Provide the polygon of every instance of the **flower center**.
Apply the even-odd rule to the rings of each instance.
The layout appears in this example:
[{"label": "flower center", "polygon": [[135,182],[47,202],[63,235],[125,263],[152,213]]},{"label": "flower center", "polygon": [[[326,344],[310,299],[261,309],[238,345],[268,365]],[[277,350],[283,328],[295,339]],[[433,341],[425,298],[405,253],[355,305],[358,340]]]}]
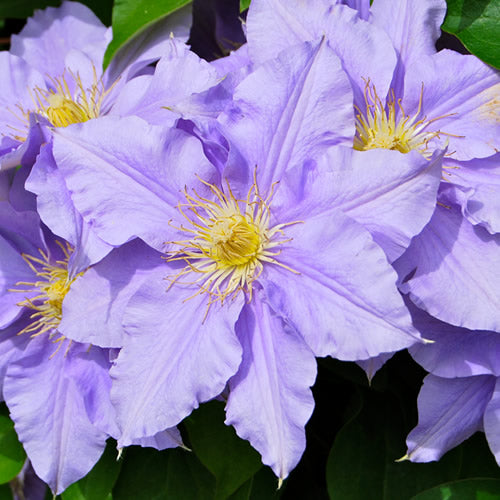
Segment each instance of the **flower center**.
[{"label": "flower center", "polygon": [[364,96],[366,105],[366,110],[364,114],[356,105],[356,133],[353,146],[356,150],[363,151],[377,148],[397,150],[404,154],[412,150],[416,150],[425,157],[430,157],[432,152],[428,150],[428,144],[430,140],[441,135],[449,135],[439,131],[425,131],[432,122],[445,117],[443,116],[429,120],[425,117],[418,119],[422,108],[423,86],[420,96],[418,109],[413,117],[406,114],[401,103],[401,99],[396,100],[392,89],[385,107],[377,93],[375,87],[368,81],[365,86]]},{"label": "flower center", "polygon": [[49,331],[51,337],[55,334],[62,317],[62,306],[64,299],[72,284],[83,272],[73,277],[68,276],[68,262],[72,249],[68,244],[64,245],[57,241],[64,254],[64,259],[51,263],[48,255],[40,250],[41,258],[23,254],[23,258],[39,280],[31,282],[19,282],[15,285],[22,288],[9,290],[22,293],[31,292],[37,293],[34,297],[25,299],[17,304],[20,307],[26,307],[34,311],[30,316],[31,322],[17,334],[28,333],[35,337]]},{"label": "flower center", "polygon": [[52,79],[53,88],[49,90],[38,88],[34,88],[34,99],[37,106],[36,112],[46,117],[54,127],[65,127],[71,124],[84,122],[99,116],[103,99],[109,91],[104,91],[104,86],[102,80],[97,78],[97,74],[94,68],[94,80],[90,88],[85,88],[81,80],[80,76],[68,71],[74,88],[73,93],[64,74],[59,78]]},{"label": "flower center", "polygon": [[[228,184],[226,194],[214,185],[202,181],[215,194],[215,201],[199,196],[194,190],[192,195],[185,191],[186,202],[178,206],[181,213],[189,222],[190,227],[181,226],[179,229],[189,234],[189,240],[168,242],[180,248],[166,257],[167,261],[183,260],[187,264],[177,275],[167,277],[171,286],[183,276],[190,275],[195,279],[183,284],[198,284],[199,290],[195,295],[206,293],[210,296],[209,305],[218,300],[222,303],[228,297],[234,297],[242,290],[248,293],[250,301],[252,294],[252,285],[262,272],[264,263],[271,263],[282,267],[292,272],[297,272],[275,259],[282,252],[275,248],[291,240],[284,238],[283,228],[299,221],[270,226],[270,211],[269,204],[274,191],[265,199],[260,196],[256,183],[252,185],[245,200],[236,200]],[[185,207],[189,210],[190,214],[186,214]]]}]

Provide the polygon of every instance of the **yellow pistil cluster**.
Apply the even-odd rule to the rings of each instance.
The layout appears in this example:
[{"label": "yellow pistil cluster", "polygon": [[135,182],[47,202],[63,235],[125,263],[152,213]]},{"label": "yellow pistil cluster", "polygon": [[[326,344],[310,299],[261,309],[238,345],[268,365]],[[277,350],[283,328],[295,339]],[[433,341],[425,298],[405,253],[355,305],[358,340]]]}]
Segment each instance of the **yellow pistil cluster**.
[{"label": "yellow pistil cluster", "polygon": [[429,125],[435,121],[446,116],[442,116],[429,120],[424,117],[419,119],[422,107],[423,87],[421,91],[418,108],[414,116],[406,115],[401,103],[401,99],[396,100],[393,92],[390,93],[390,97],[385,105],[377,94],[375,87],[367,81],[364,94],[366,107],[364,114],[356,105],[356,132],[353,148],[360,151],[378,148],[396,150],[402,153],[407,153],[412,150],[416,150],[426,157],[430,157],[432,152],[428,151],[428,144],[430,140],[441,135],[449,135],[439,131],[430,132],[426,130]]},{"label": "yellow pistil cluster", "polygon": [[[25,261],[40,280],[32,282],[17,282],[16,286],[25,288],[9,290],[22,293],[33,292],[39,292],[34,298],[26,298],[17,304],[20,307],[25,307],[34,311],[30,317],[31,323],[17,334],[29,333],[33,338],[49,331],[50,338],[57,333],[57,328],[62,318],[62,303],[74,280],[83,273],[70,277],[68,271],[68,262],[72,249],[68,244],[64,245],[57,241],[64,254],[64,259],[51,263],[48,255],[44,251],[39,250],[41,258],[25,254],[22,255]],[[57,341],[64,340],[61,336]]]},{"label": "yellow pistil cluster", "polygon": [[56,127],[65,127],[71,124],[84,122],[99,116],[103,99],[109,91],[105,92],[102,80],[97,78],[97,74],[94,67],[94,76],[93,83],[90,88],[85,88],[79,75],[76,75],[69,70],[68,73],[73,81],[74,85],[74,89],[72,93],[65,74],[58,78],[52,79],[52,88],[49,90],[39,88],[35,88],[33,97],[37,107],[36,112],[44,116]]},{"label": "yellow pistil cluster", "polygon": [[217,301],[223,303],[229,297],[234,297],[242,290],[248,293],[248,299],[251,300],[253,283],[262,273],[264,263],[276,264],[292,272],[297,272],[275,260],[281,251],[276,248],[290,240],[284,238],[283,228],[296,222],[281,224],[270,227],[270,210],[269,205],[273,192],[265,199],[261,198],[255,181],[249,190],[246,200],[237,200],[227,184],[227,194],[214,185],[202,181],[213,193],[214,201],[198,195],[194,190],[192,195],[185,191],[186,203],[177,206],[183,216],[188,220],[190,227],[182,227],[178,228],[191,236],[187,240],[166,242],[180,247],[167,257],[166,261],[183,260],[187,265],[175,276],[166,278],[171,281],[171,286],[183,276],[200,274],[194,280],[184,284],[197,284],[199,289],[195,296],[206,292],[209,296],[209,305]]}]

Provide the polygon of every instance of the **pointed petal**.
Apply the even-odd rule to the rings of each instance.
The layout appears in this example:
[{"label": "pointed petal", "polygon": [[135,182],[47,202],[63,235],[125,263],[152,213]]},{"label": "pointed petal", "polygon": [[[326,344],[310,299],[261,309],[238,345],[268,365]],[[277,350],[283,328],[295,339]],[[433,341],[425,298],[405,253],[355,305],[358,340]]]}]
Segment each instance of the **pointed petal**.
[{"label": "pointed petal", "polygon": [[249,440],[253,447],[261,453],[263,463],[271,467],[280,480],[286,478],[299,461],[305,448],[305,425],[313,412],[314,402],[310,388],[313,384],[316,376],[316,362],[313,354],[296,331],[275,314],[261,299],[258,293],[252,297],[252,302],[244,307],[236,326],[238,336],[243,348],[243,359],[238,373],[229,380],[229,395],[226,408],[226,423],[235,427],[237,433],[241,438]]},{"label": "pointed petal", "polygon": [[437,460],[447,451],[456,446],[482,427],[483,414],[495,387],[496,377],[484,376],[448,379],[429,375],[425,378],[418,399],[419,423],[410,433],[407,438],[407,458],[414,462],[427,462]]},{"label": "pointed petal", "polygon": [[456,206],[437,206],[432,219],[422,232],[412,240],[411,246],[394,265],[403,279],[416,268],[414,275],[400,287],[403,292],[410,294],[410,299],[420,308],[444,322],[474,330],[489,330],[500,331],[500,319],[498,312],[500,305],[500,235],[491,235],[482,227],[474,226],[464,219]]},{"label": "pointed petal", "polygon": [[74,353],[79,347],[73,346],[66,355],[64,346],[53,356],[56,346],[45,338],[33,338],[23,356],[10,364],[7,370],[4,386],[4,395],[18,435],[38,476],[47,483],[55,494],[59,494],[68,486],[88,473],[99,458],[105,447],[106,434],[96,428],[89,420],[85,407],[84,399],[77,389],[74,379],[67,372],[75,361]]},{"label": "pointed petal", "polygon": [[[241,360],[241,347],[234,332],[234,326],[242,306],[242,296],[221,306],[219,302],[212,304],[206,317],[208,297],[204,294],[193,296],[199,289],[175,283],[167,292],[168,285],[165,278],[169,273],[168,266],[164,265],[153,271],[130,302],[124,317],[124,328],[129,335],[111,372],[113,379],[112,398],[117,410],[118,422],[122,432],[118,446],[126,446],[135,439],[153,435],[178,423],[201,403],[218,395],[224,388],[228,379],[236,372]],[[177,271],[171,268],[170,273]]]},{"label": "pointed petal", "polygon": [[[280,179],[287,168],[300,164],[306,159],[317,157],[329,146],[340,143],[351,144],[354,133],[354,123],[352,117],[352,90],[339,60],[323,39],[320,43],[298,45],[282,52],[279,57],[261,66],[240,83],[235,92],[233,107],[221,116],[222,132],[246,160],[248,170],[247,175],[250,180],[257,165],[257,183],[262,192],[268,192],[272,183]],[[226,175],[230,177],[233,170],[241,169],[241,163],[230,162]]]},{"label": "pointed petal", "polygon": [[284,246],[277,260],[295,272],[273,264],[265,265],[263,274],[259,279],[274,310],[294,325],[317,356],[330,355],[343,360],[360,360],[373,357],[383,352],[392,352],[409,346],[419,341],[419,335],[412,326],[409,314],[395,285],[396,277],[383,252],[373,241],[368,232],[340,211],[333,211],[310,218],[303,223],[286,228],[286,236],[293,240]]}]

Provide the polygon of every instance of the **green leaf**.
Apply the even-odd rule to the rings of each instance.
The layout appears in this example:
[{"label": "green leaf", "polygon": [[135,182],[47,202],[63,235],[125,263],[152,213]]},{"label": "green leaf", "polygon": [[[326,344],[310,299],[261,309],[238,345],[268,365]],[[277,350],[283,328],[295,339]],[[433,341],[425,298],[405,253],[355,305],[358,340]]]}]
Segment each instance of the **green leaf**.
[{"label": "green leaf", "polygon": [[180,449],[167,450],[160,452],[150,448],[142,448],[134,446],[125,449],[122,469],[113,491],[113,498],[124,500],[212,500],[215,488],[215,481],[213,477],[203,466],[192,452]]},{"label": "green leaf", "polygon": [[252,448],[248,442],[241,439],[237,436],[233,428],[224,424],[224,416],[223,403],[213,401],[203,405],[190,416],[185,422],[192,447],[198,458],[215,477],[216,481],[215,500],[226,499],[255,474],[263,466],[258,453]]},{"label": "green leaf", "polygon": [[14,478],[20,471],[26,458],[25,453],[14,429],[14,425],[10,418],[0,413],[0,484],[6,483]]},{"label": "green leaf", "polygon": [[12,496],[13,497],[11,489],[8,484],[2,484],[4,485],[0,485],[0,500],[12,500]]},{"label": "green leaf", "polygon": [[117,459],[116,442],[110,439],[103,454],[100,459],[87,476],[68,487],[62,494],[62,500],[107,500],[117,479],[122,465],[122,461]]},{"label": "green leaf", "polygon": [[396,463],[396,459],[404,455],[405,451],[404,439],[409,430],[404,422],[404,414],[396,398],[388,394],[378,394],[365,390],[363,410],[340,430],[331,449],[327,465],[327,482],[329,495],[332,500],[379,500],[401,498],[408,498],[421,491],[447,480],[454,480],[458,478],[461,460],[461,450],[455,450],[449,453],[437,463],[423,464],[416,464],[408,462]]},{"label": "green leaf", "polygon": [[[44,9],[50,6],[55,7],[61,4],[61,0],[0,0],[0,17],[5,18],[25,18],[31,16],[35,9]],[[82,3],[88,6],[101,20],[105,25],[109,26],[111,22],[111,16],[113,0],[78,0]]]},{"label": "green leaf", "polygon": [[7,18],[25,18],[31,16],[35,9],[43,9],[49,6],[56,6],[60,5],[60,0],[2,0],[0,3],[0,17]]},{"label": "green leaf", "polygon": [[500,68],[500,2],[497,0],[447,0],[448,10],[442,29],[457,36],[468,50],[485,62],[497,68]]},{"label": "green leaf", "polygon": [[240,0],[240,12],[242,12],[248,8],[249,8],[251,1],[252,0]]},{"label": "green leaf", "polygon": [[104,68],[108,65],[115,53],[125,44],[135,36],[152,25],[156,22],[190,3],[193,0],[158,0],[154,1],[148,0],[115,0],[112,17],[113,38],[107,49],[104,58]]},{"label": "green leaf", "polygon": [[498,500],[500,497],[500,480],[495,479],[477,478],[445,483],[416,495],[410,500]]}]

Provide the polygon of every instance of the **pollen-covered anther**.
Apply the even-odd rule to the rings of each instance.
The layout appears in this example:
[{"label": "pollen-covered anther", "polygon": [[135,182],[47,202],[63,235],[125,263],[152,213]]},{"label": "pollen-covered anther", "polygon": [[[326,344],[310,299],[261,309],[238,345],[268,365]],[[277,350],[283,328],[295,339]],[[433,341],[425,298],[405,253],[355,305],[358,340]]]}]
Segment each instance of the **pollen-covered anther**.
[{"label": "pollen-covered anther", "polygon": [[[166,257],[167,261],[183,260],[187,264],[178,274],[165,278],[171,282],[170,286],[177,282],[190,285],[196,284],[199,288],[195,296],[206,292],[209,296],[209,305],[217,300],[223,303],[226,298],[235,296],[242,290],[246,292],[251,301],[253,283],[261,274],[265,263],[278,265],[292,272],[297,272],[276,260],[280,253],[277,247],[289,241],[284,235],[283,228],[301,221],[270,226],[270,210],[269,205],[274,191],[265,199],[260,196],[255,180],[248,193],[246,200],[236,199],[228,183],[227,194],[214,185],[201,181],[213,192],[214,200],[200,196],[194,190],[192,195],[185,190],[186,203],[179,204],[179,210],[189,223],[188,227],[182,226],[178,229],[189,234],[189,240],[166,242],[179,248]],[[189,275],[194,277],[192,281],[180,281],[180,278]]]},{"label": "pollen-covered anther", "polygon": [[378,95],[374,86],[367,80],[364,93],[366,108],[364,114],[356,105],[356,133],[353,146],[356,150],[363,151],[377,148],[395,150],[405,153],[415,150],[425,157],[429,157],[433,154],[428,147],[428,143],[434,138],[438,138],[442,135],[453,135],[440,131],[427,131],[428,126],[434,122],[452,115],[444,115],[428,120],[424,117],[420,117],[422,108],[423,94],[423,84],[421,90],[418,108],[414,116],[407,115],[401,103],[401,99],[396,100],[392,89],[385,105]]},{"label": "pollen-covered anther", "polygon": [[[62,305],[65,297],[75,279],[83,273],[70,277],[68,271],[68,262],[72,249],[68,244],[64,245],[57,241],[64,254],[64,259],[52,263],[48,255],[44,251],[39,250],[41,258],[23,254],[23,258],[39,280],[32,282],[17,282],[15,287],[23,287],[10,290],[11,292],[26,293],[35,293],[35,297],[27,297],[16,305],[20,307],[25,307],[34,311],[30,316],[31,322],[17,334],[29,333],[33,338],[47,332],[51,338],[57,333],[57,328],[62,318]],[[57,341],[63,340],[62,335]]]}]

